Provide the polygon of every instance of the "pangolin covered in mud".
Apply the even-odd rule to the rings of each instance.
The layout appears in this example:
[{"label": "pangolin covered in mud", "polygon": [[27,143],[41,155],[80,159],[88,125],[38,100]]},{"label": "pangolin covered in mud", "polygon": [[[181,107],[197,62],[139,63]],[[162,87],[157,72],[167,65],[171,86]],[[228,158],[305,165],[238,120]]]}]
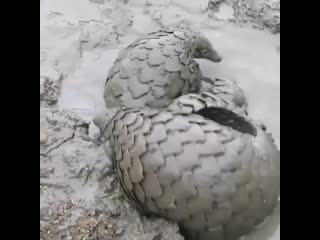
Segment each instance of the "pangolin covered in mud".
[{"label": "pangolin covered in mud", "polygon": [[111,69],[105,86],[104,95],[107,108],[118,108],[112,118],[98,124],[102,135],[108,140],[112,151],[112,156],[123,190],[134,205],[144,214],[159,216],[178,223],[187,240],[235,240],[263,221],[271,212],[278,200],[280,188],[280,153],[270,134],[248,117],[245,110],[246,102],[241,90],[217,90],[224,88],[237,86],[221,80],[210,82],[204,80],[198,65],[193,58],[204,58],[218,63],[221,58],[206,38],[200,34],[187,30],[178,30],[160,30],[136,41],[121,52]]},{"label": "pangolin covered in mud", "polygon": [[192,92],[198,92],[200,86],[202,75],[198,65],[192,58],[206,58],[215,62],[220,62],[221,58],[206,38],[200,34],[192,31],[180,30],[160,30],[137,40],[121,51],[109,72],[104,91],[104,97],[107,107],[119,106],[132,107],[142,107],[146,106],[159,108],[169,105],[172,100],[181,95]]}]

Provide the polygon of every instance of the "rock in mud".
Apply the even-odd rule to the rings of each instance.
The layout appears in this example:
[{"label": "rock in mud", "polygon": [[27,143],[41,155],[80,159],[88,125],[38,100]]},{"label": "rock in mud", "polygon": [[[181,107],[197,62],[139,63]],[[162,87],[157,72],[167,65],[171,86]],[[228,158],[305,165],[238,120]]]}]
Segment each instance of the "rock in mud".
[{"label": "rock in mud", "polygon": [[51,106],[57,104],[59,98],[61,93],[62,84],[64,77],[63,73],[56,68],[54,67],[49,67],[44,69],[40,75],[40,106],[46,107]]},{"label": "rock in mud", "polygon": [[280,0],[234,0],[233,7],[234,11],[234,15],[236,23],[243,25],[248,25],[260,29],[268,29],[274,33],[280,33]]}]

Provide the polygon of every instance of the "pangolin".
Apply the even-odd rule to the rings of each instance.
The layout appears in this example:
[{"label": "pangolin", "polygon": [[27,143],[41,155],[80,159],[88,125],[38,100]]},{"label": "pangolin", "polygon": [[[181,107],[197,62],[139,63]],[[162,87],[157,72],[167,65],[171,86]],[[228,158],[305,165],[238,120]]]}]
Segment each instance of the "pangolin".
[{"label": "pangolin", "polygon": [[261,125],[249,118],[246,112],[246,102],[242,91],[234,90],[218,90],[232,86],[237,86],[230,82],[217,79],[213,82],[203,78],[199,66],[193,58],[204,58],[216,62],[222,61],[220,56],[205,37],[191,30],[160,30],[136,41],[120,53],[109,73],[104,92],[104,96],[107,108],[117,108],[111,119],[99,123],[102,136],[109,141],[112,152],[112,158],[124,192],[142,214],[159,216],[178,223],[186,239],[195,240],[234,240],[247,233],[269,215],[278,201],[280,189],[280,153],[272,138]]}]

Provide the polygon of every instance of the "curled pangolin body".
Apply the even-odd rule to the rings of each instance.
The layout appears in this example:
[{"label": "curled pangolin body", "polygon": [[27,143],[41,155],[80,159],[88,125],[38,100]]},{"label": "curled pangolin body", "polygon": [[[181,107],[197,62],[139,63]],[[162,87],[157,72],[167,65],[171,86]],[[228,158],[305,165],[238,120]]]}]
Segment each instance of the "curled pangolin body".
[{"label": "curled pangolin body", "polygon": [[[138,40],[121,51],[110,71],[105,85],[104,98],[108,108],[115,106],[136,107],[142,107],[146,106],[158,108],[168,106],[172,100],[181,95],[192,92],[198,92],[200,88],[200,80],[202,76],[199,66],[193,59],[194,55],[200,54],[196,52],[196,42],[203,42],[206,44],[210,44],[204,37],[197,33],[190,31],[179,29],[181,30],[162,30],[149,34],[144,38]],[[206,54],[214,61],[221,61],[220,57],[212,47],[212,52]]]},{"label": "curled pangolin body", "polygon": [[[112,151],[112,158],[118,173],[122,187],[126,194],[142,213],[155,215],[178,222],[187,239],[196,240],[235,240],[261,222],[269,215],[278,200],[280,188],[280,153],[269,134],[246,115],[246,99],[237,91],[217,91],[221,86],[222,80],[217,80],[212,84],[208,80],[209,85],[201,85],[201,72],[193,57],[201,55],[198,40],[193,33],[185,30],[173,31],[164,30],[148,35],[147,39],[140,39],[123,51],[111,69],[105,88],[106,107],[122,106],[112,118],[100,126],[102,135],[109,140]],[[151,51],[156,51],[157,57],[150,62]],[[181,56],[186,54],[188,61],[184,63],[180,62]],[[165,48],[171,48],[167,56],[161,56]],[[181,77],[183,69],[188,69],[188,74]],[[188,47],[181,48],[188,37]],[[168,58],[172,64],[166,65]],[[224,83],[224,87],[230,83]]]}]

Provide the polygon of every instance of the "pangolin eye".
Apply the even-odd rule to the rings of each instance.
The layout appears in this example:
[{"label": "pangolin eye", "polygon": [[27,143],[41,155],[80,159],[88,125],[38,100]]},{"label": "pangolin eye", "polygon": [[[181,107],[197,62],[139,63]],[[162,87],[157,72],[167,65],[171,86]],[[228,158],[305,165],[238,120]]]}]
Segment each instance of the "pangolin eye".
[{"label": "pangolin eye", "polygon": [[205,55],[209,52],[205,49],[204,49],[200,52],[204,55]]}]

